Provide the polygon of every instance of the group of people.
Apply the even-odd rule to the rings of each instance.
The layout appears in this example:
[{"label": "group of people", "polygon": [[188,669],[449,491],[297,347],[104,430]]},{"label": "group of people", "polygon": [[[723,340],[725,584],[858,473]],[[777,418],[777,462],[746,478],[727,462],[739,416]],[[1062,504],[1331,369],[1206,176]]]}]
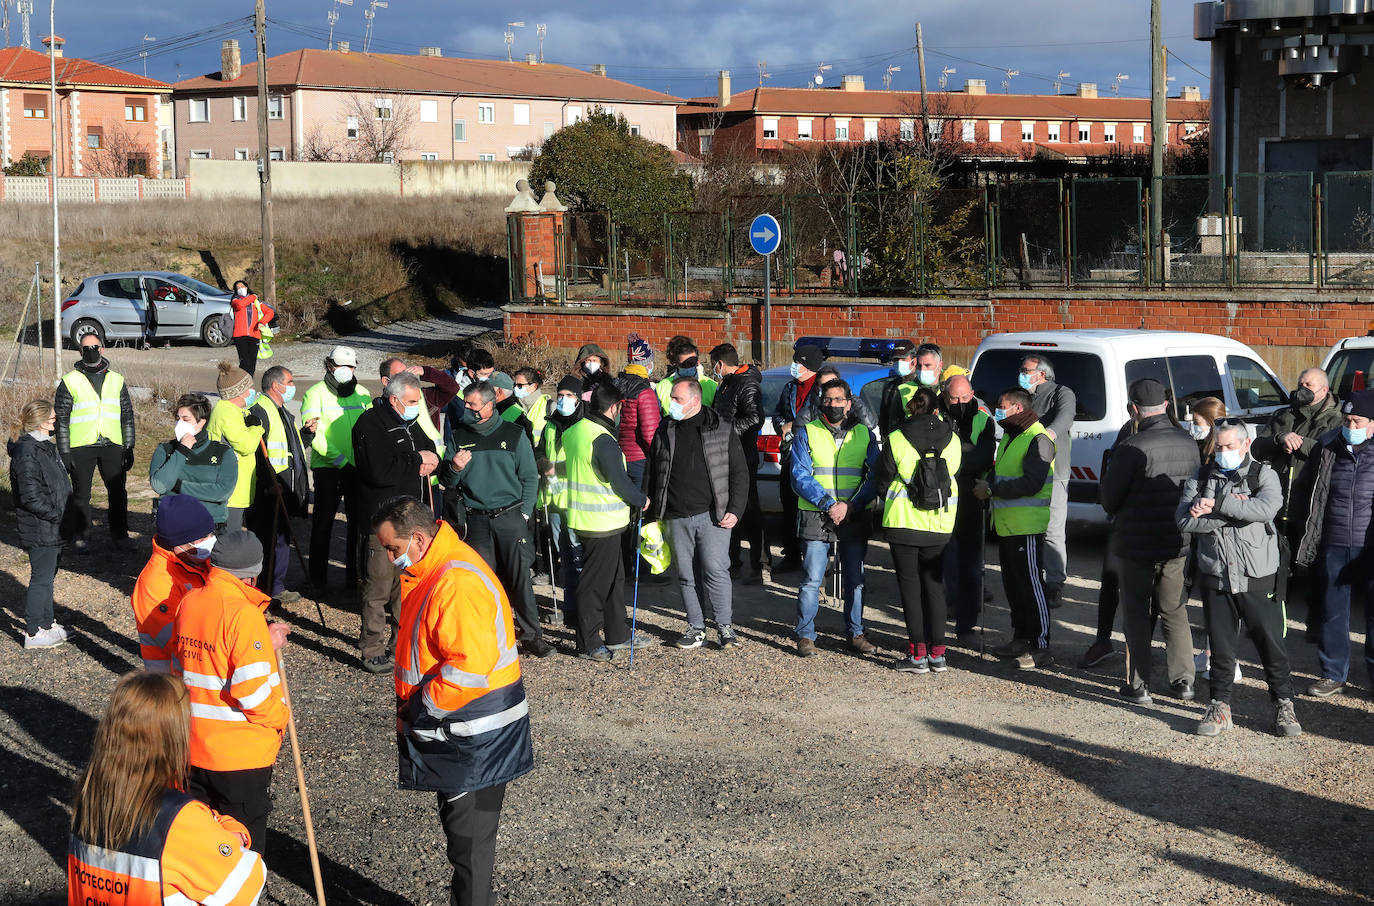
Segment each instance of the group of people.
[{"label": "group of people", "polygon": [[[218,366],[218,400],[190,393],[175,401],[174,439],[157,446],[148,474],[157,499],[152,553],[131,597],[145,669],[119,683],[77,798],[70,860],[72,890],[100,890],[132,855],[147,857],[185,839],[185,884],[225,903],[250,902],[261,880],[271,772],[289,716],[276,654],[287,642],[287,625],[267,619],[268,608],[300,597],[284,587],[292,518],[310,516],[308,578],[317,593],[327,588],[337,512],[343,507],[345,586],[360,588],[360,666],[395,678],[402,787],[435,792],[454,867],[454,902],[485,902],[490,893],[496,829],[506,784],[533,766],[520,655],[550,656],[533,587],[544,554],[580,659],[607,663],[652,643],[628,621],[624,580],[650,556],[672,562],[687,624],[675,646],[689,651],[706,645],[709,620],[721,650],[741,645],[733,620],[732,585],[797,569],[796,654],[817,657],[817,613],[828,570],[838,570],[846,646],[862,656],[879,653],[865,630],[864,573],[871,540],[887,542],[908,637],[892,666],[912,675],[947,671],[948,620],[958,645],[981,648],[985,531],[995,533],[1012,638],[992,652],[1027,670],[1050,664],[1051,610],[1059,604],[1067,560],[1064,537],[1074,396],[1043,353],[1029,352],[996,400],[979,401],[964,369],[945,363],[938,345],[898,342],[874,412],[814,346],[800,345],[770,417],[781,442],[782,560],[772,561],[758,497],[758,435],[765,418],[760,372],[727,343],[701,354],[689,337],[672,337],[661,377],[649,342],[630,334],[623,369],[596,343],[579,348],[574,369],[549,390],[535,368],[498,371],[490,350],[465,345],[442,370],[390,358],[381,364],[377,397],[359,382],[355,350],[338,345],[293,415],[294,374],[278,364],[258,380],[230,361]],[[1241,624],[1260,654],[1280,736],[1299,735],[1284,628],[1288,561],[1311,566],[1309,630],[1318,641],[1323,678],[1308,690],[1314,697],[1338,693],[1348,677],[1350,600],[1374,597],[1364,538],[1374,511],[1374,455],[1364,460],[1374,419],[1374,391],[1338,402],[1319,369],[1306,371],[1291,404],[1255,435],[1214,397],[1188,401],[1183,423],[1165,384],[1146,378],[1129,386],[1129,416],[1102,470],[1101,501],[1112,520],[1096,641],[1080,663],[1091,667],[1110,657],[1118,608],[1127,642],[1124,699],[1149,704],[1151,634],[1162,623],[1171,695],[1193,701],[1196,670],[1208,677],[1209,701],[1196,732],[1210,737],[1228,729]],[[55,403],[29,402],[9,450],[20,532],[33,567],[27,602],[25,647],[60,645],[67,632],[52,620],[52,580],[64,541],[84,538],[92,473],[99,467],[110,491],[109,524],[116,545],[129,548],[124,476],[133,460],[134,430],[127,389],[94,337],[83,337],[79,364],[62,380]],[[141,739],[140,791],[117,809],[109,785]],[[1197,662],[1185,606],[1190,593],[1202,599],[1207,638]]]}]

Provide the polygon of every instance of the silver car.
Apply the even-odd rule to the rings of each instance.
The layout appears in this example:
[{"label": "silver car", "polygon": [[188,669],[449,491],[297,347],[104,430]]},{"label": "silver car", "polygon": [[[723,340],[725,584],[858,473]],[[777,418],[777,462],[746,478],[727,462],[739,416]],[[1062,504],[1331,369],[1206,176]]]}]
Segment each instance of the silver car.
[{"label": "silver car", "polygon": [[149,310],[153,312],[152,322],[156,329],[150,338],[157,340],[197,338],[210,347],[225,347],[231,342],[232,311],[228,292],[179,273],[150,271],[105,274],[84,279],[61,305],[62,332],[75,348],[83,335],[95,334],[103,345],[114,340],[138,340],[148,336]]}]

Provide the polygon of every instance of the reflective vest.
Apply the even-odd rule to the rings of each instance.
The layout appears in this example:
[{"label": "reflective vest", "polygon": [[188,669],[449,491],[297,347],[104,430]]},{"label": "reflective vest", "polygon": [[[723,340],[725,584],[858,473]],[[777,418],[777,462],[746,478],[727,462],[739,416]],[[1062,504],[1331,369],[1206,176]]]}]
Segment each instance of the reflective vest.
[{"label": "reflective vest", "polygon": [[259,899],[265,883],[265,870],[260,855],[244,847],[240,835],[248,833],[238,821],[218,814],[183,792],[166,790],[154,821],[144,832],[115,851],[96,846],[70,834],[68,849],[68,906],[189,906],[200,903],[215,903],[224,906],[249,906]]},{"label": "reflective vest", "polygon": [[510,602],[498,578],[473,549],[461,541],[447,523],[440,522],[433,541],[419,562],[401,572],[402,601],[394,662],[401,788],[462,793],[504,783],[531,770],[533,763],[528,714]]},{"label": "reflective vest", "polygon": [[97,394],[87,375],[77,369],[64,374],[62,381],[72,399],[72,407],[69,419],[69,446],[73,448],[94,445],[102,437],[117,445],[123,445],[121,417],[121,392],[124,386],[124,378],[117,373],[107,370],[102,385],[101,392]]},{"label": "reflective vest", "polygon": [[[870,436],[869,428],[857,423],[847,432],[838,448],[833,434],[822,420],[818,419],[807,424],[805,428],[810,449],[814,477],[826,492],[837,501],[848,501],[862,484]],[[798,497],[798,509],[817,512],[818,508],[805,499]]]},{"label": "reflective vest", "polygon": [[[1004,537],[1045,533],[1050,521],[1050,503],[1053,481],[1053,461],[1044,484],[1037,493],[1029,497],[1015,498],[991,497],[993,526],[997,536]],[[994,483],[1022,477],[1024,456],[1035,438],[1046,433],[1042,423],[1036,422],[1019,435],[1003,434],[993,471]]]},{"label": "reflective vest", "polygon": [[190,697],[190,764],[207,770],[226,771],[266,767],[275,763],[287,717],[275,655],[263,614],[271,599],[222,570],[211,567],[204,586],[186,594],[176,616],[177,655]]},{"label": "reflective vest", "polygon": [[[655,393],[661,404],[662,411],[666,414],[669,408],[671,390],[676,378],[675,372],[659,380],[654,386]],[[708,407],[712,406],[719,384],[711,377],[700,377],[698,380],[702,390],[702,407]]]},{"label": "reflective vest", "polygon": [[264,396],[261,401],[262,405],[254,407],[265,416],[264,437],[269,462],[274,472],[279,474],[291,467],[291,451],[285,423],[277,406],[271,399]]},{"label": "reflective vest", "polygon": [[566,450],[561,438],[567,429],[560,429],[557,424],[546,419],[540,443],[540,454],[554,465],[554,477],[542,479],[537,504],[541,507],[551,507],[561,510],[567,510],[568,501]]},{"label": "reflective vest", "polygon": [[882,522],[883,527],[950,535],[954,531],[958,502],[958,486],[955,480],[962,459],[962,444],[957,434],[952,434],[939,456],[945,461],[951,480],[951,494],[944,508],[932,510],[918,508],[910,502],[907,487],[923,457],[900,431],[894,431],[888,438],[889,447],[897,467],[897,474],[886,491]]},{"label": "reflective vest", "polygon": [[[568,428],[563,434],[563,444],[566,461],[567,489],[567,524],[574,532],[612,533],[627,527],[630,521],[630,508],[615,492],[610,484],[599,475],[593,463],[593,443],[600,436],[614,437],[605,427],[590,418],[583,418]],[[625,457],[620,453],[622,465]]]},{"label": "reflective vest", "polygon": [[246,410],[227,400],[218,400],[213,408],[207,427],[208,436],[213,440],[222,442],[230,446],[236,455],[238,468],[236,482],[227,504],[231,508],[247,508],[252,501],[255,489],[257,457],[260,443],[264,435],[264,426],[248,426],[244,421]]},{"label": "reflective vest", "polygon": [[155,538],[152,545],[152,556],[139,575],[131,597],[144,668],[151,672],[167,673],[172,671],[176,653],[174,623],[182,599],[187,593],[203,586],[208,566],[194,567],[163,545]]},{"label": "reflective vest", "polygon": [[533,399],[525,409],[525,413],[532,429],[532,436],[537,439],[542,436],[547,419],[549,408],[549,399],[544,393],[535,394]]},{"label": "reflective vest", "polygon": [[320,419],[311,446],[311,468],[340,468],[354,463],[352,429],[363,413],[371,407],[372,399],[368,390],[359,383],[351,395],[341,398],[336,396],[324,380],[308,388],[303,397],[300,420],[302,424],[314,418]]}]

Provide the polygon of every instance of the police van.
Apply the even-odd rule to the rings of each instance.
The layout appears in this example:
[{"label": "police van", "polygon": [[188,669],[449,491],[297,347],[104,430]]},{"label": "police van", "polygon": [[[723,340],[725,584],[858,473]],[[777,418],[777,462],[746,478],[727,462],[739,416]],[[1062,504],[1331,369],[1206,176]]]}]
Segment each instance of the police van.
[{"label": "police van", "polygon": [[1070,522],[1095,524],[1107,521],[1097,500],[1103,456],[1128,418],[1127,387],[1141,378],[1155,378],[1171,390],[1179,420],[1188,419],[1192,402],[1207,396],[1221,398],[1229,415],[1260,423],[1288,403],[1289,392],[1264,360],[1247,345],[1226,337],[1197,333],[1137,330],[1089,329],[993,334],[982,340],[973,357],[971,379],[976,393],[991,409],[1002,391],[1017,385],[1021,359],[1031,354],[1043,354],[1053,366],[1056,382],[1074,391],[1078,402],[1072,431],[1071,472],[1068,488]]}]

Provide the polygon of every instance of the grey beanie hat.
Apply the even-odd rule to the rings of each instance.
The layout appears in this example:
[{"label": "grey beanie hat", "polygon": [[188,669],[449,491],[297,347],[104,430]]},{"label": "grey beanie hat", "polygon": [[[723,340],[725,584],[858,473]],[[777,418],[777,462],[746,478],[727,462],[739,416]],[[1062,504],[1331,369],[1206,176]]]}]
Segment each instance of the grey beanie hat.
[{"label": "grey beanie hat", "polygon": [[264,555],[260,540],[253,534],[244,529],[232,532],[226,532],[218,538],[211,553],[210,561],[213,566],[224,570],[241,579],[256,578],[262,571]]}]

